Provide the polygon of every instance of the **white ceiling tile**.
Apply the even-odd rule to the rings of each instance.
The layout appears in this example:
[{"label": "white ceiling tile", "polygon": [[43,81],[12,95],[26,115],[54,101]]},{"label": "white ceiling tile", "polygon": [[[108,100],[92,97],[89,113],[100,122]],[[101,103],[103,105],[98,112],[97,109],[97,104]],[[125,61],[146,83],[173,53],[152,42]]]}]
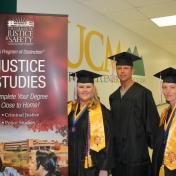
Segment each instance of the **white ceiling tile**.
[{"label": "white ceiling tile", "polygon": [[89,1],[87,0],[75,0],[73,1],[80,2]]},{"label": "white ceiling tile", "polygon": [[163,36],[164,33],[161,29],[157,28],[149,28],[145,29],[138,29],[133,31],[135,32],[145,36],[154,35],[158,35],[162,34]]},{"label": "white ceiling tile", "polygon": [[119,23],[130,22],[136,20],[134,21],[145,19],[147,18],[135,9],[128,9],[130,10],[126,10],[115,12],[109,13],[104,15],[111,19]]},{"label": "white ceiling tile", "polygon": [[162,46],[169,49],[169,48],[172,49],[176,48],[176,43],[161,43],[160,46]]},{"label": "white ceiling tile", "polygon": [[103,14],[106,13],[118,11],[122,10],[127,9],[133,8],[133,6],[132,6],[127,2],[123,0],[124,1],[118,0],[88,0],[90,1],[86,1],[82,2],[82,4],[98,12]]},{"label": "white ceiling tile", "polygon": [[166,3],[157,4],[149,6],[141,7],[138,8],[139,11],[144,15],[149,18],[154,18],[167,16],[176,15],[176,1],[170,1]]},{"label": "white ceiling tile", "polygon": [[175,33],[176,31],[176,25],[172,26],[162,27],[162,30],[166,32],[167,33]]},{"label": "white ceiling tile", "polygon": [[158,45],[162,45],[163,46],[169,44],[176,44],[176,40],[169,38],[171,39],[160,39],[160,38],[157,40],[152,40],[152,42]]},{"label": "white ceiling tile", "polygon": [[174,33],[170,33],[168,34],[171,38],[176,39],[176,32]]},{"label": "white ceiling tile", "polygon": [[172,38],[167,35],[168,34],[162,35],[164,34],[160,35],[156,34],[157,35],[148,35],[144,36],[143,34],[143,37],[151,41],[155,41],[156,40],[160,41],[170,39]]},{"label": "white ceiling tile", "polygon": [[174,52],[176,49],[176,45],[175,47],[171,48],[173,47],[164,47],[164,49],[169,50],[167,51]]},{"label": "white ceiling tile", "polygon": [[150,5],[159,4],[160,3],[174,1],[172,0],[125,0],[134,6],[135,7],[149,6]]},{"label": "white ceiling tile", "polygon": [[133,21],[127,22],[121,22],[120,24],[123,26],[132,30],[137,29],[153,28],[157,27],[156,26],[156,24],[154,24],[151,20],[147,19],[144,20]]}]

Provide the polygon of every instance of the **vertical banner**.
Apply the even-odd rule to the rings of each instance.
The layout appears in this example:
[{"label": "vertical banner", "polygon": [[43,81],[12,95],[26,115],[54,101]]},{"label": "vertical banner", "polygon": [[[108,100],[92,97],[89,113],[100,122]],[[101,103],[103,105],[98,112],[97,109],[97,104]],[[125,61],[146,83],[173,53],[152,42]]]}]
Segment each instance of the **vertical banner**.
[{"label": "vertical banner", "polygon": [[0,28],[0,111],[0,157],[2,165],[0,161],[0,170],[8,175],[12,175],[16,172],[20,175],[28,176],[31,175],[39,175],[36,173],[40,171],[40,175],[57,175],[68,176],[67,166],[68,158],[67,125],[67,51],[68,29],[68,15],[62,15],[27,14],[0,14],[0,19],[1,23]]}]

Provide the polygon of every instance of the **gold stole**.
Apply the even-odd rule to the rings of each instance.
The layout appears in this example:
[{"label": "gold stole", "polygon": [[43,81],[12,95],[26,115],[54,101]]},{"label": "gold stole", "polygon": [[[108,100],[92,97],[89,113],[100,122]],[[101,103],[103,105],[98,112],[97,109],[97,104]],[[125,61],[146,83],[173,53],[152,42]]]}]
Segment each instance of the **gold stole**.
[{"label": "gold stole", "polygon": [[102,149],[105,148],[106,144],[105,143],[105,139],[104,126],[102,112],[100,103],[99,103],[96,108],[95,110],[91,110],[91,109],[89,110],[90,122],[90,149],[94,150],[94,151],[98,152]]},{"label": "gold stole", "polygon": [[[160,127],[163,124],[163,120],[164,120],[165,115],[168,108],[166,108],[163,111],[160,118],[160,123],[159,124]],[[164,164],[162,164],[159,171],[159,176],[165,176],[165,171],[164,171]],[[164,122],[165,123],[165,122]]]},{"label": "gold stole", "polygon": [[[165,147],[164,158],[163,164],[160,169],[159,176],[165,176],[164,166],[165,166],[169,169],[172,170],[176,169],[176,138],[176,127],[175,129],[176,123],[176,114],[175,114],[171,123],[170,130],[169,128],[169,133],[167,138],[167,142]],[[170,115],[167,124],[165,121],[164,124],[164,131],[168,126],[172,116],[176,109],[176,105],[175,105]],[[167,108],[162,112],[160,120],[160,126],[161,126],[166,112],[167,110]]]},{"label": "gold stole", "polygon": [[164,165],[162,164],[161,168],[160,166],[159,176],[165,176]]},{"label": "gold stole", "polygon": [[[167,142],[164,155],[164,164],[168,169],[172,170],[176,169],[176,112],[175,114],[170,127],[168,136],[167,141]],[[176,105],[175,105],[169,118],[169,121],[176,109]],[[167,122],[166,126],[166,128],[169,123],[170,122]]]},{"label": "gold stole", "polygon": [[[93,109],[89,109],[89,113],[90,127],[90,139],[86,139],[89,141],[90,149],[94,150],[94,151],[98,152],[106,146],[105,141],[104,125],[102,112],[100,103],[99,103],[96,108],[97,109],[91,110]],[[89,155],[85,156],[85,161],[84,166],[85,168],[92,167],[93,165],[90,153],[88,150],[88,154]],[[72,108],[72,102],[68,103],[68,114],[69,114]],[[74,120],[76,120],[79,115],[86,107],[86,105],[85,105],[80,112],[79,112],[77,116],[75,114],[74,116]],[[76,111],[78,106],[78,104],[76,107]]]},{"label": "gold stole", "polygon": [[71,111],[72,107],[72,102],[71,100],[68,104],[67,102],[67,110],[68,116]]},{"label": "gold stole", "polygon": [[[100,103],[99,103],[96,108],[97,109],[91,110],[91,109],[89,110],[90,126],[90,149],[94,150],[94,151],[98,152],[106,146],[105,141],[104,125],[103,121],[103,117]],[[69,114],[72,108],[72,102],[70,102],[67,104],[67,108],[68,114]],[[83,107],[81,111],[84,109]],[[78,116],[81,112],[79,112]],[[76,120],[75,117],[74,120]]]}]

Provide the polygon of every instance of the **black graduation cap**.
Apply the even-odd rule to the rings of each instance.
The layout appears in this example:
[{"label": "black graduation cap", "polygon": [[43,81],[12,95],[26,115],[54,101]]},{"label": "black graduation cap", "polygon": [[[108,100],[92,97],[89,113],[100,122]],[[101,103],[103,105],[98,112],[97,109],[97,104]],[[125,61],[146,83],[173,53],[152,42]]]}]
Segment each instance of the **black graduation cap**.
[{"label": "black graduation cap", "polygon": [[78,79],[77,80],[77,84],[78,82],[81,83],[94,83],[94,79],[99,77],[102,76],[102,75],[92,72],[85,70],[82,70],[78,71],[74,73],[73,73],[69,75],[75,77],[75,75]]},{"label": "black graduation cap", "polygon": [[171,67],[168,68],[163,70],[159,72],[154,75],[155,77],[160,78],[164,81],[162,82],[172,83],[176,83],[176,69],[175,69]]},{"label": "black graduation cap", "polygon": [[123,52],[109,57],[108,58],[116,61],[116,65],[124,65],[133,66],[133,62],[139,60],[141,60],[141,58],[137,56],[127,52]]}]

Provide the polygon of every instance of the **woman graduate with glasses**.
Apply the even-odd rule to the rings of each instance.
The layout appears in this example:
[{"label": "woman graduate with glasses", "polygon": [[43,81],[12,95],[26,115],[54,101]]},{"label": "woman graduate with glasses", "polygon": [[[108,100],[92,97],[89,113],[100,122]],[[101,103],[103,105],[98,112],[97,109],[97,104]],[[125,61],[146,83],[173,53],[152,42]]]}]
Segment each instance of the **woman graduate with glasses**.
[{"label": "woman graduate with glasses", "polygon": [[113,159],[112,140],[112,136],[111,119],[110,112],[100,101],[96,88],[94,84],[94,79],[100,77],[101,75],[85,70],[81,70],[77,72],[70,75],[77,79],[76,88],[75,99],[69,102],[68,105],[68,148],[69,152],[68,158],[69,176],[108,176],[108,170],[112,168]]},{"label": "woman graduate with glasses", "polygon": [[153,151],[152,162],[152,176],[176,176],[176,69],[170,67],[154,75],[155,77],[160,78],[163,80],[162,85],[162,90],[165,97],[166,101],[170,105],[168,107],[164,109],[161,115],[160,120],[158,131],[156,138],[156,140]]}]

